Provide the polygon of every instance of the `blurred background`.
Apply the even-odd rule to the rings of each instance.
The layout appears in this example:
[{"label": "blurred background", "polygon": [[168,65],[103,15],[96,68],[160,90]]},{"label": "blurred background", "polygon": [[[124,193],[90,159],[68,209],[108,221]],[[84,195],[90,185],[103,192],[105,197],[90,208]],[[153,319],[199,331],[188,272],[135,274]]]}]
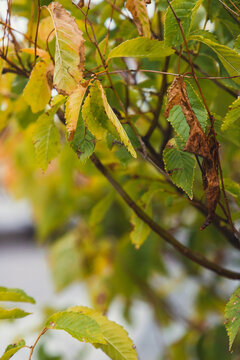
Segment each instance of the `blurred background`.
[{"label": "blurred background", "polygon": [[[13,321],[0,321],[0,356],[8,345],[23,337],[28,345],[33,344],[47,317],[54,312],[75,305],[86,305],[102,311],[112,320],[124,326],[136,347],[140,360],[240,360],[239,339],[235,343],[232,354],[228,350],[228,340],[224,326],[224,306],[238,283],[219,277],[184,258],[140,223],[139,247],[132,244],[135,221],[134,215],[90,162],[81,163],[67,140],[60,122],[56,117],[55,122],[61,136],[61,152],[44,173],[37,164],[32,137],[34,126],[40,113],[32,113],[22,94],[28,80],[22,76],[6,73],[0,79],[0,286],[22,289],[36,300],[36,305],[21,305],[33,315]],[[152,166],[142,161],[131,160],[127,151],[117,144],[110,146],[100,142],[96,146],[97,152],[135,201],[140,201],[145,193],[151,196],[154,220],[166,228],[181,242],[193,250],[200,252],[220,265],[233,270],[239,270],[240,260],[237,251],[228,244],[222,234],[212,226],[201,232],[200,227],[205,217],[190,205],[187,196],[179,195]],[[124,102],[127,93],[133,104],[129,112],[141,134],[145,134],[152,119],[150,108],[157,105],[156,93],[161,85],[161,78],[151,74],[136,76],[136,84],[125,88],[125,78],[118,75],[113,76],[119,96]],[[60,331],[50,331],[42,337],[32,358],[38,360],[107,360],[106,355],[87,344],[81,344],[69,335]],[[193,27],[202,27],[207,16],[206,29],[211,31],[210,36],[218,36],[224,44],[232,44],[237,31],[233,21],[215,1],[203,1],[197,12]],[[32,14],[34,2],[26,0],[12,0],[11,26],[18,31],[14,36],[23,48],[29,44],[21,33],[34,36],[36,29],[36,11]],[[240,130],[233,130],[220,137],[224,171],[239,182]],[[207,94],[211,110],[217,113],[221,119],[234,99],[232,95],[213,83],[201,81],[201,85]],[[93,20],[98,42],[102,45],[109,25],[112,8],[107,1],[93,1],[89,17]],[[113,48],[119,42],[138,36],[136,27],[122,15],[114,12],[109,35],[109,47]],[[224,70],[218,63],[212,51],[203,45],[199,49],[198,66],[205,66],[212,76],[224,75]],[[167,1],[152,1],[148,8],[153,30],[157,33],[162,24],[167,6]],[[145,59],[123,63],[121,59],[113,60],[112,70],[129,66],[156,69],[163,68],[163,60],[150,61]],[[50,31],[49,14],[43,8],[39,31],[39,46],[45,49],[46,37]],[[93,68],[100,63],[95,50],[84,33],[86,50],[86,67]],[[239,221],[240,191],[229,193],[235,224]],[[84,32],[84,21],[78,10],[67,0],[59,2],[76,17],[79,28]],[[203,198],[200,171],[196,170],[194,193],[199,200]],[[8,0],[0,0],[0,18],[6,19]],[[231,79],[220,82],[236,94],[240,90]],[[157,130],[153,135],[152,145],[157,149],[163,139]],[[28,359],[29,349],[23,349],[13,357],[17,360]],[[109,102],[117,108],[116,100],[104,80]],[[177,72],[178,60],[177,56],[170,61],[169,71]],[[22,60],[27,67],[33,59],[31,54],[23,53]],[[166,120],[161,113],[159,120],[160,125],[166,129]],[[55,47],[54,38],[49,41],[50,52]],[[181,63],[180,72],[186,71],[186,63]],[[117,0],[117,6],[123,7],[125,1]],[[13,44],[8,53],[14,58]],[[42,5],[48,5],[47,1],[41,1]],[[173,78],[167,78],[169,85]]]}]

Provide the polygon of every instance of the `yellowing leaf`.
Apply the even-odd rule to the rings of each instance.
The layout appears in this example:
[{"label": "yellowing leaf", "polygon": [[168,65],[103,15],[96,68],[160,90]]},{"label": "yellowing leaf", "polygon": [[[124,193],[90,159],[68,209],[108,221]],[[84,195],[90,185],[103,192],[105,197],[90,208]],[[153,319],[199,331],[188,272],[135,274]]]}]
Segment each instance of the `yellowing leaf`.
[{"label": "yellowing leaf", "polygon": [[52,102],[53,107],[39,117],[35,125],[34,134],[33,140],[35,148],[37,160],[41,168],[45,171],[47,168],[50,161],[58,155],[60,148],[60,137],[59,132],[54,123],[53,119],[56,112],[60,106],[64,103],[65,99],[62,95],[57,95]]},{"label": "yellowing leaf", "polygon": [[76,339],[80,341],[86,342],[103,344],[106,342],[101,332],[100,326],[95,320],[79,311],[73,311],[72,312],[70,308],[68,311],[59,312],[52,315],[48,320],[45,326],[50,329],[63,330],[67,332]]},{"label": "yellowing leaf", "polygon": [[82,105],[83,99],[86,92],[88,83],[86,85],[86,82],[83,86],[83,84],[79,84],[73,92],[68,98],[66,104],[65,113],[67,130],[68,134],[68,139],[70,142],[73,138],[76,130],[79,114],[80,109]]},{"label": "yellowing leaf", "polygon": [[146,7],[146,4],[144,0],[127,0],[126,5],[127,8],[131,13],[133,17],[135,24],[136,24],[139,35],[146,37],[151,38],[151,32],[148,15]]},{"label": "yellowing leaf", "polygon": [[100,82],[97,79],[97,85],[101,92],[102,99],[105,110],[106,113],[109,119],[115,128],[121,140],[133,157],[137,158],[137,155],[126,133],[119,120],[113,111],[107,100],[104,90]]},{"label": "yellowing leaf", "polygon": [[239,330],[240,324],[240,288],[237,288],[233,294],[232,295],[229,301],[226,306],[225,311],[225,320],[226,318],[225,324],[229,339],[229,350],[231,350],[234,341]]},{"label": "yellowing leaf", "polygon": [[53,29],[54,31],[54,29],[52,21],[51,16],[47,16],[49,17],[43,18],[40,22],[39,26],[38,35],[39,39],[45,43],[47,40],[47,38],[49,43],[52,40],[55,35]]},{"label": "yellowing leaf", "polygon": [[[38,48],[36,50],[36,55],[47,61],[48,59],[50,62],[50,57],[48,52],[42,49]],[[22,47],[21,52],[27,53],[33,55],[35,55],[35,49],[33,48],[23,48]]]},{"label": "yellowing leaf", "polygon": [[23,340],[21,340],[17,342],[8,346],[5,351],[3,355],[1,356],[0,360],[8,360],[17,352],[24,347],[25,347],[25,341]]},{"label": "yellowing leaf", "polygon": [[240,120],[240,96],[238,99],[233,102],[229,108],[229,110],[225,117],[223,121],[222,128],[221,126],[222,131],[223,131],[229,128],[230,125]]},{"label": "yellowing leaf", "polygon": [[30,313],[24,311],[24,310],[17,308],[9,309],[1,308],[0,306],[0,320],[5,319],[15,319],[22,318],[28,315],[30,315]]},{"label": "yellowing leaf", "polygon": [[23,93],[24,99],[31,108],[33,113],[36,113],[40,111],[45,109],[46,105],[49,103],[51,96],[51,84],[50,80],[53,69],[52,63],[41,61],[37,63],[32,71],[30,78],[25,88]]},{"label": "yellowing leaf", "polygon": [[82,33],[79,29],[74,18],[57,2],[53,2],[47,7],[51,15],[55,31],[56,39],[55,60],[54,81],[54,85],[60,93],[66,94],[70,95],[82,78],[82,73],[84,66],[84,62],[85,58],[84,53],[84,40],[82,36]]},{"label": "yellowing leaf", "polygon": [[0,301],[6,301],[21,302],[25,302],[34,304],[35,302],[35,300],[31,297],[26,294],[23,290],[15,288],[12,288],[0,287]]},{"label": "yellowing leaf", "polygon": [[69,308],[68,311],[75,312],[79,312],[89,317],[97,322],[100,327],[102,334],[106,344],[93,344],[95,347],[100,348],[113,360],[137,360],[137,354],[134,346],[126,331],[122,327],[101,314],[101,313],[84,306],[74,306],[76,307]]},{"label": "yellowing leaf", "polygon": [[169,47],[165,47],[163,41],[159,41],[155,39],[149,39],[141,37],[136,38],[128,40],[122,43],[111,51],[108,56],[108,59],[119,57],[135,57],[139,58],[140,57],[147,58],[156,59],[168,56],[175,52]]}]

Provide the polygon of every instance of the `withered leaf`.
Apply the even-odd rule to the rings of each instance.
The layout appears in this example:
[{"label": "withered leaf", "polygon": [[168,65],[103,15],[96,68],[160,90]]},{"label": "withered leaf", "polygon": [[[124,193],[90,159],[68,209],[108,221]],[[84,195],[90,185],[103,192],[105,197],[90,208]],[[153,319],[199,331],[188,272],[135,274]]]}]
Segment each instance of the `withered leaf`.
[{"label": "withered leaf", "polygon": [[218,173],[218,149],[219,145],[216,139],[213,127],[211,127],[207,135],[204,132],[193,110],[188,98],[186,87],[186,85],[182,76],[175,77],[168,91],[168,103],[164,115],[168,119],[170,110],[176,105],[180,105],[187,123],[190,129],[189,136],[185,146],[184,151],[192,153],[203,158],[201,169],[202,173],[203,188],[206,195],[208,207],[208,216],[201,228],[202,230],[211,223],[214,216],[220,193]]},{"label": "withered leaf", "polygon": [[149,4],[149,1],[141,0],[127,0],[126,5],[127,9],[131,12],[132,16],[137,28],[138,32],[140,36],[144,36],[148,38],[151,38],[151,32],[149,20],[147,11],[146,6],[146,4]]}]

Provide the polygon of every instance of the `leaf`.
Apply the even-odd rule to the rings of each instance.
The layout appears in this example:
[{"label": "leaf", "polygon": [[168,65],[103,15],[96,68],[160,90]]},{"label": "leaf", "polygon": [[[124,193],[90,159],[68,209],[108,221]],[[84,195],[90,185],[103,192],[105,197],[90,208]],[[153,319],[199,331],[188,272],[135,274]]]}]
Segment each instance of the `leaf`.
[{"label": "leaf", "polygon": [[70,335],[78,340],[83,342],[98,343],[105,344],[106,342],[102,334],[101,329],[99,325],[95,320],[79,311],[71,311],[70,309],[67,311],[59,312],[54,314],[47,320],[46,324],[46,328],[59,330],[63,330],[70,334]]},{"label": "leaf", "polygon": [[[178,135],[186,142],[189,136],[189,126],[187,122],[181,107],[180,105],[176,105],[170,110],[168,120],[171,124]],[[191,83],[185,82],[186,84],[186,89],[189,102],[195,115],[203,130],[205,130],[207,122],[207,114],[206,110],[198,96],[190,84]]]},{"label": "leaf", "polygon": [[25,341],[23,340],[21,340],[16,343],[9,345],[6,349],[4,353],[1,357],[0,360],[8,360],[17,352],[21,349],[25,347]]},{"label": "leaf", "polygon": [[54,80],[54,85],[60,93],[66,94],[70,95],[82,78],[82,74],[84,67],[85,56],[84,53],[84,40],[82,36],[82,33],[79,29],[74,18],[57,2],[53,2],[49,4],[48,9],[52,18],[55,31],[56,39],[55,61]]},{"label": "leaf", "polygon": [[[208,46],[215,52],[230,76],[239,76],[240,74],[240,54],[237,53],[237,51],[230,48],[224,45],[222,45],[209,39],[204,38],[203,36],[197,35],[191,35],[188,40],[195,40],[203,43]],[[236,83],[240,84],[240,78],[235,78],[233,79]]]},{"label": "leaf", "polygon": [[228,113],[226,115],[223,121],[223,123],[221,127],[221,130],[224,131],[229,128],[232,124],[239,120],[240,120],[240,97],[232,103],[229,107]]},{"label": "leaf", "polygon": [[54,97],[53,102],[54,106],[49,110],[45,113],[40,116],[35,124],[33,140],[36,153],[37,161],[44,172],[46,170],[50,161],[57,156],[60,150],[60,136],[59,132],[54,123],[53,119],[55,114],[59,107],[66,99],[61,95]]},{"label": "leaf", "polygon": [[96,311],[86,307],[82,306],[77,306],[69,309],[69,311],[75,312],[76,311],[80,312],[96,321],[99,325],[104,339],[107,344],[93,344],[95,347],[100,348],[113,360],[137,360],[137,356],[136,352],[135,347],[132,342],[127,333],[121,326],[112,321],[108,319],[100,313]]},{"label": "leaf", "polygon": [[149,38],[151,38],[151,32],[149,20],[145,1],[143,0],[127,0],[126,3],[126,7],[131,13],[133,17],[133,19],[136,25],[139,35]]},{"label": "leaf", "polygon": [[77,154],[80,161],[83,162],[91,156],[94,150],[95,146],[95,138],[91,133],[86,127],[83,120],[81,113],[80,112],[78,122],[75,134],[72,142],[71,145],[73,149]]},{"label": "leaf", "polygon": [[[134,244],[136,249],[139,249],[140,247],[144,242],[147,238],[150,233],[151,230],[149,226],[143,221],[134,213],[133,212],[130,220],[132,225],[133,225],[133,229],[130,234],[132,244],[133,243]],[[150,217],[151,215],[150,200],[148,204],[148,205],[144,207],[144,210]]]},{"label": "leaf", "polygon": [[156,59],[168,56],[175,52],[169,47],[165,47],[163,41],[153,40],[139,37],[134,39],[128,40],[122,43],[116,47],[110,52],[108,56],[108,60],[112,58],[123,57],[135,57],[150,58]]},{"label": "leaf", "polygon": [[[204,133],[201,125],[196,117],[189,100],[186,85],[182,77],[178,76],[173,81],[168,91],[168,95],[169,97],[167,106],[164,115],[168,119],[171,109],[178,104],[181,108],[187,123],[189,126],[190,130],[187,142],[185,148],[186,151],[190,152],[203,157],[209,157],[209,149],[206,135]],[[175,121],[175,125],[182,137],[186,137],[182,129],[178,130],[180,126],[179,121]],[[174,119],[170,120],[174,123]]]},{"label": "leaf", "polygon": [[[37,48],[36,51],[36,55],[40,57],[45,61],[47,62],[51,60],[48,52],[40,48]],[[33,48],[21,48],[21,52],[27,53],[35,56],[35,49]]]},{"label": "leaf", "polygon": [[49,250],[50,254],[49,258],[51,267],[52,275],[57,292],[63,289],[74,281],[79,280],[81,273],[80,269],[81,267],[81,254],[78,248],[78,237],[74,231],[73,231],[66,234],[56,241],[51,245]]},{"label": "leaf", "polygon": [[239,34],[236,39],[234,43],[234,50],[236,50],[239,54],[240,52],[240,34]]},{"label": "leaf", "polygon": [[15,288],[12,288],[0,287],[0,301],[8,301],[21,302],[25,302],[35,304],[35,300],[31,297],[26,294],[23,290]]},{"label": "leaf", "polygon": [[92,209],[91,212],[89,222],[90,226],[93,227],[95,226],[102,221],[110,207],[113,201],[114,197],[112,192],[108,192],[110,193],[108,195],[103,197],[103,199],[96,203]]},{"label": "leaf", "polygon": [[31,108],[33,113],[36,113],[40,111],[45,109],[46,105],[49,103],[51,96],[51,91],[52,87],[51,80],[53,71],[53,67],[52,63],[41,61],[39,61],[32,70],[30,78],[24,90],[23,95],[24,99]]},{"label": "leaf", "polygon": [[91,87],[88,95],[85,100],[84,104],[82,108],[82,113],[83,119],[87,127],[90,131],[96,138],[98,140],[103,140],[109,132],[115,137],[117,136],[116,132],[113,127],[109,121],[104,109],[101,96],[101,93],[95,82]]},{"label": "leaf", "polygon": [[0,307],[0,320],[5,319],[16,319],[25,317],[31,314],[32,313],[25,312],[24,310],[17,308],[9,309],[5,309]]},{"label": "leaf", "polygon": [[103,103],[105,111],[109,119],[115,128],[120,138],[120,139],[132,156],[136,159],[137,155],[128,137],[126,132],[120,122],[116,115],[113,111],[107,100],[104,90],[100,82],[97,80],[96,82],[99,89],[101,93]]},{"label": "leaf", "polygon": [[76,130],[80,109],[82,105],[84,96],[88,87],[88,86],[89,81],[84,84],[79,84],[68,98],[66,102],[65,113],[66,120],[66,124],[68,135],[68,139],[70,142],[73,138]]},{"label": "leaf", "polygon": [[[192,19],[192,15],[193,15],[200,4],[201,1],[197,0],[175,0],[171,2],[171,4],[177,16],[181,20],[181,24],[186,38],[187,37],[190,29]],[[173,13],[169,6],[166,13],[165,22],[165,31],[164,36],[165,46],[177,46],[183,44],[183,38],[179,26]]]},{"label": "leaf", "polygon": [[239,330],[240,324],[240,314],[239,316],[240,310],[240,288],[237,288],[234,292],[227,304],[225,310],[225,326],[228,334],[229,340],[229,350],[231,350],[234,340]]},{"label": "leaf", "polygon": [[193,188],[194,174],[196,162],[189,153],[185,152],[180,148],[178,141],[178,144],[174,138],[168,144],[165,149],[163,155],[165,167],[168,173],[170,173],[173,182],[185,192],[191,200],[193,197]]},{"label": "leaf", "polygon": [[240,184],[230,179],[224,179],[224,186],[227,191],[228,192],[235,198],[239,206],[240,206]]},{"label": "leaf", "polygon": [[91,87],[90,91],[85,101],[83,106],[82,111],[83,118],[88,128],[93,135],[99,140],[103,139],[110,133],[116,138],[121,140],[133,157],[136,157],[136,153],[126,133],[119,120],[108,103],[106,96],[100,82],[97,80]]},{"label": "leaf", "polygon": [[220,194],[219,180],[218,175],[218,149],[219,145],[216,139],[214,131],[211,127],[207,135],[203,132],[202,127],[195,114],[189,101],[186,85],[182,77],[178,76],[173,81],[168,91],[168,95],[169,97],[167,106],[164,114],[167,119],[169,117],[169,113],[174,106],[178,105],[181,107],[190,129],[189,136],[183,150],[194,154],[203,157],[201,169],[202,171],[202,181],[208,204],[208,215],[204,223],[201,228],[202,230],[210,224],[215,213]]}]

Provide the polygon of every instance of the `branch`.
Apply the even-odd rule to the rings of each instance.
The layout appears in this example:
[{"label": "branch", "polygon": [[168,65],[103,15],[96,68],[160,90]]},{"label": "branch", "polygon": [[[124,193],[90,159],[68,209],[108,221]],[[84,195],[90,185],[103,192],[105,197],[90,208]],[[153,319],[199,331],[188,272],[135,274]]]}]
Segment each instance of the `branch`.
[{"label": "branch", "polygon": [[91,155],[91,160],[95,166],[104,176],[115,189],[125,202],[143,222],[147,224],[152,230],[166,242],[173,246],[177,251],[187,258],[191,260],[204,268],[216,273],[221,276],[227,278],[235,280],[240,280],[240,273],[232,271],[226,269],[221,267],[205,258],[204,256],[197,252],[193,251],[182,244],[178,241],[169,233],[150,218],[131,198],[120,185],[112,176],[108,170],[104,166],[95,154]]}]

